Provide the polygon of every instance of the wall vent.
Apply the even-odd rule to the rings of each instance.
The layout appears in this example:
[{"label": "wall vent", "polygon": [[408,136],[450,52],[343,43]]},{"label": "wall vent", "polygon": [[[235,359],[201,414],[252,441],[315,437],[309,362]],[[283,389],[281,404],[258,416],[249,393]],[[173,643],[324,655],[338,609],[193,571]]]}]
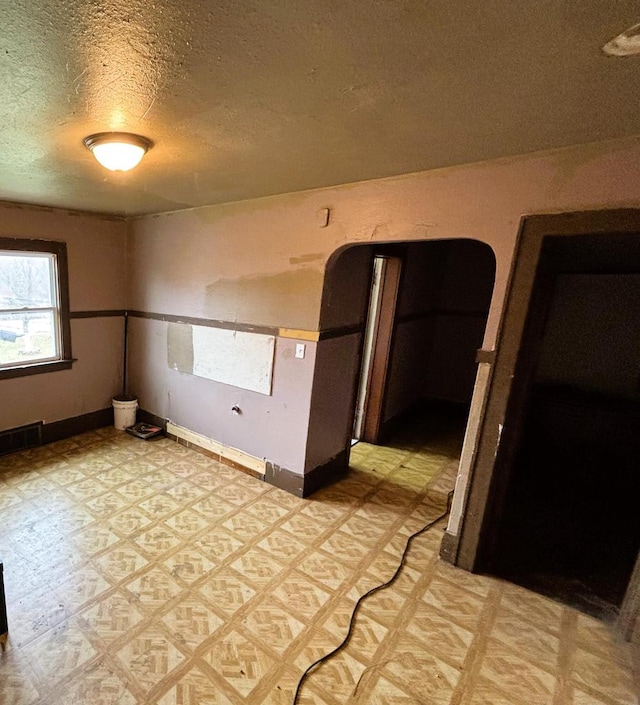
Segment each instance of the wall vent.
[{"label": "wall vent", "polygon": [[0,456],[9,453],[42,445],[42,422],[37,423],[3,431],[0,431]]}]

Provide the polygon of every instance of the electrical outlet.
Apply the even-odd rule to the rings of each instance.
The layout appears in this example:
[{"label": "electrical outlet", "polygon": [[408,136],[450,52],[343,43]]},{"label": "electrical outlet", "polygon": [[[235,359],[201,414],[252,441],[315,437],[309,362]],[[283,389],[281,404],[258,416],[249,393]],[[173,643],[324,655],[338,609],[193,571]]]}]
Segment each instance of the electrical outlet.
[{"label": "electrical outlet", "polygon": [[296,343],[295,357],[299,359],[304,359],[305,355],[305,348],[306,348],[305,344],[300,343]]}]

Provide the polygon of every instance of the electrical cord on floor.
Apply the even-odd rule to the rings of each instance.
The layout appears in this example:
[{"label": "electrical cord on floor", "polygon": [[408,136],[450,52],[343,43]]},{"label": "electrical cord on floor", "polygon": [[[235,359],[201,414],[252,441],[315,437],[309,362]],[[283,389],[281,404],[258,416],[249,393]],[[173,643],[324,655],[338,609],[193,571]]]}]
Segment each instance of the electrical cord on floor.
[{"label": "electrical cord on floor", "polygon": [[297,705],[303,685],[308,677],[315,668],[331,659],[343,650],[350,642],[353,632],[358,611],[364,600],[376,593],[389,587],[398,579],[405,564],[408,553],[414,540],[426,532],[443,519],[450,513],[453,491],[450,491],[447,496],[447,505],[445,511],[409,537],[398,566],[392,577],[383,584],[373,587],[358,598],[350,618],[347,633],[341,643],[331,651],[314,662],[304,671],[298,682],[291,705]]}]

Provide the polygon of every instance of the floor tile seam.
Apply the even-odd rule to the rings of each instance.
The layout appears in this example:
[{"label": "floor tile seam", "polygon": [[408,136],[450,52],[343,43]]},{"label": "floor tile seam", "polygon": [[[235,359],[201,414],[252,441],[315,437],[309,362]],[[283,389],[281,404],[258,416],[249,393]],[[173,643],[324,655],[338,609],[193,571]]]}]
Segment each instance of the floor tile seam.
[{"label": "floor tile seam", "polygon": [[[170,670],[166,675],[148,689],[144,685],[128,667],[121,660],[117,655],[118,652],[105,652],[105,657],[109,657],[114,666],[115,671],[124,675],[119,678],[126,683],[130,691],[135,698],[137,703],[148,705],[155,702],[158,697],[158,691],[161,695],[165,694],[162,688],[163,682],[171,677],[165,692],[168,692],[175,683],[174,678],[178,679],[185,675],[192,666],[192,659],[187,656],[175,668]],[[184,655],[181,649],[177,650]],[[174,643],[170,642],[174,647]]]},{"label": "floor tile seam", "polygon": [[[148,561],[145,565],[131,572],[120,578],[109,573],[106,568],[102,567],[96,560],[105,556],[107,552],[104,553],[104,554],[96,558],[92,558],[88,561],[94,570],[100,574],[106,581],[108,583],[115,587],[119,587],[124,585],[125,581],[129,582],[130,580],[141,576],[148,570],[153,567],[152,563]],[[121,543],[127,545],[135,550],[125,539]],[[114,586],[114,581],[117,581]],[[136,552],[141,555],[137,550]],[[109,547],[112,549],[115,547]]]},{"label": "floor tile seam", "polygon": [[530,617],[526,612],[518,611],[517,607],[501,602],[500,609],[509,612],[509,613],[518,617],[529,625],[559,639],[560,633],[559,629],[554,631],[552,627],[549,626],[550,621],[546,619],[538,619]]},{"label": "floor tile seam", "polygon": [[[416,640],[426,647],[429,646],[422,637],[413,632],[409,632],[407,628],[408,624],[414,621],[418,611],[423,609],[439,618],[444,622],[449,622],[463,631],[471,635],[472,639],[467,650],[466,660],[469,650],[475,638],[475,631],[469,628],[467,624],[463,625],[458,622],[447,612],[434,605],[425,602],[421,599],[435,574],[438,566],[439,557],[436,553],[433,558],[431,564],[426,567],[421,576],[414,586],[410,594],[411,611],[407,616],[405,623],[405,633],[410,635]],[[458,664],[448,660],[446,655],[440,654],[436,657],[455,668],[459,668]]]},{"label": "floor tile seam", "polygon": [[172,604],[167,603],[167,609],[161,614],[159,614],[160,608],[151,614],[140,611],[144,616],[143,620],[136,624],[116,639],[110,642],[105,642],[95,630],[89,625],[93,632],[105,645],[102,653],[109,654],[116,658],[119,652],[123,650],[130,643],[151,628],[154,628],[166,640],[167,644],[175,648],[183,656],[188,660],[193,657],[193,650],[176,638],[171,628],[163,621],[162,617],[172,610],[179,603],[171,601],[174,603]]},{"label": "floor tile seam", "polygon": [[[222,620],[222,624],[217,627],[211,634],[194,647],[175,638],[174,634],[170,626],[163,619],[172,611],[173,607],[155,618],[155,619],[165,633],[169,635],[169,641],[172,643],[179,643],[181,647],[180,650],[188,654],[191,660],[203,658],[204,654],[208,653],[215,644],[234,632],[242,631],[242,636],[246,636],[244,632],[249,630],[243,629],[242,623],[237,621],[234,614],[232,619],[223,619],[215,611],[210,610],[212,614]],[[246,640],[253,642],[253,637]],[[264,647],[259,647],[264,651]]]},{"label": "floor tile seam", "polygon": [[[339,606],[345,598],[355,607],[355,603],[353,599],[349,597],[349,593],[353,587],[356,587],[358,580],[363,576],[355,575],[355,580],[340,587],[339,591],[328,600],[323,607],[313,619],[312,628],[315,626],[327,630],[326,624],[328,620],[335,611],[335,607]],[[297,655],[291,655],[294,660],[304,649],[304,645],[299,651]],[[347,624],[344,635],[340,639],[345,638],[348,631],[348,625]],[[385,624],[378,622],[384,629],[389,627]],[[347,652],[348,648],[348,644],[343,651]]]},{"label": "floor tile seam", "polygon": [[[342,651],[331,657],[329,661],[325,661],[312,670],[306,680],[301,691],[302,695],[309,689],[320,693],[322,698],[329,704],[342,705],[353,702],[353,691],[357,685],[359,678],[372,667],[368,660],[359,659],[349,654],[348,658],[363,667],[360,676],[354,678],[355,675],[351,669],[350,665],[345,661],[346,653]],[[350,693],[345,697],[330,688],[332,683],[327,681],[327,670],[331,673],[330,669],[335,667],[342,661],[345,669],[354,680],[354,685]]]},{"label": "floor tile seam", "polygon": [[[572,686],[592,694],[600,699],[610,697],[607,691],[602,689],[597,685],[581,682],[576,675],[575,661],[579,651],[583,649],[574,644],[574,647],[571,653],[571,659],[568,672],[568,680]],[[589,655],[594,656],[601,661],[608,662],[613,667],[622,671],[623,676],[632,689],[638,690],[638,686],[634,676],[633,669],[619,663],[592,653],[588,652]],[[640,699],[640,693],[636,692],[636,697]]]},{"label": "floor tile seam", "polygon": [[[202,602],[216,615],[223,620],[225,624],[230,623],[238,618],[240,618],[253,607],[253,601],[257,598],[259,593],[256,591],[248,600],[244,601],[240,607],[231,613],[226,612],[223,608],[217,605],[213,600],[200,590],[202,585],[192,591],[197,594],[197,599]],[[246,581],[240,581],[246,585]]]},{"label": "floor tile seam", "polygon": [[[616,643],[617,634],[612,634],[611,641],[606,642],[606,647],[600,647],[578,637],[573,640],[574,647],[600,659],[614,662],[617,665],[627,670],[632,670],[632,657],[630,651],[633,645],[629,642],[624,642],[621,644]],[[613,646],[613,653],[606,648]],[[628,653],[619,653],[624,650]]]},{"label": "floor tile seam", "polygon": [[[347,703],[353,703],[364,704],[370,702],[371,696],[375,693],[376,687],[380,679],[384,677],[387,681],[406,694],[408,689],[414,692],[413,689],[408,688],[407,682],[398,678],[390,671],[385,670],[386,666],[392,661],[383,661],[366,667],[356,682],[351,695],[348,698]],[[415,699],[414,703],[419,704],[424,701]]]},{"label": "floor tile seam", "polygon": [[304,696],[305,692],[311,692],[318,695],[326,705],[345,705],[343,701],[336,699],[332,693],[317,685],[312,682],[312,675],[304,684],[301,693],[301,700],[304,701]]},{"label": "floor tile seam", "polygon": [[[256,687],[251,693],[249,702],[254,703],[263,703],[268,696],[275,690],[285,675],[293,676],[294,671],[290,668],[290,664],[282,659],[275,670],[270,674],[262,679]],[[286,696],[285,704],[288,705],[292,702],[295,686]],[[285,691],[281,691],[284,697]],[[295,685],[297,685],[296,679]]]},{"label": "floor tile seam", "polygon": [[275,589],[271,588],[267,591],[260,591],[264,594],[257,593],[252,600],[253,603],[252,608],[249,612],[266,603],[274,603],[284,612],[290,615],[308,627],[312,627],[318,615],[324,606],[330,603],[331,599],[327,600],[318,610],[315,614],[311,617],[296,610],[294,606],[287,605],[284,600],[275,594]]},{"label": "floor tile seam", "polygon": [[25,547],[33,553],[37,553],[39,549],[48,546],[53,546],[64,541],[65,537],[55,526],[50,525],[37,527],[40,522],[46,521],[47,517],[43,517],[22,528],[13,531],[6,535],[6,539],[10,541],[17,550],[21,547]]},{"label": "floor tile seam", "polygon": [[[15,539],[9,538],[9,542],[8,544],[10,549],[21,558],[23,562],[31,563],[34,555],[38,555],[42,551],[33,551],[25,552],[25,548],[21,548],[20,544],[15,542]],[[64,542],[64,537],[62,537],[60,542]]]},{"label": "floor tile seam", "polygon": [[[379,658],[384,658],[385,654],[394,649],[398,640],[407,634],[406,628],[408,624],[414,617],[417,606],[416,600],[412,598],[412,593],[416,590],[417,584],[412,591],[407,595],[400,595],[402,602],[400,610],[388,624],[379,622],[389,630],[382,643]],[[358,619],[378,621],[374,616],[361,610],[367,605],[366,597],[355,618],[355,626],[356,630]],[[430,574],[436,569],[432,566],[430,570],[425,571],[420,579],[428,583],[430,579]],[[375,594],[384,594],[388,590],[389,594],[393,594],[394,586],[392,585],[381,590]],[[345,650],[348,651],[350,645],[346,645]]]},{"label": "floor tile seam", "polygon": [[[29,682],[31,686],[37,694],[36,698],[29,701],[29,705],[44,705],[51,702],[50,695],[50,687],[44,690],[40,688],[35,674],[32,668],[29,668],[30,674],[30,678]],[[24,676],[24,671],[22,668],[22,672]]]},{"label": "floor tile seam", "polygon": [[[491,588],[484,594],[474,591],[457,582],[439,573],[436,577],[436,582],[439,587],[450,590],[454,592],[458,591],[462,591],[462,595],[465,595],[474,599],[485,600],[491,591]],[[535,628],[535,624],[531,624],[531,621],[526,623]],[[495,584],[492,580],[491,586]]]},{"label": "floor tile seam", "polygon": [[568,702],[573,702],[572,693],[571,674],[571,670],[576,647],[575,644],[575,638],[577,626],[577,614],[568,608],[563,608],[560,621],[559,640],[559,646],[557,664],[558,675],[552,705],[563,705]]},{"label": "floor tile seam", "polygon": [[[243,616],[245,612],[251,611],[254,607],[256,602],[258,605],[262,600],[266,600],[269,595],[274,593],[277,588],[285,583],[286,579],[294,572],[298,572],[305,577],[307,581],[326,592],[329,592],[330,596],[313,617],[310,618],[305,615],[300,621],[307,623],[312,627],[319,619],[329,615],[332,611],[344,598],[349,598],[347,593],[351,590],[352,585],[345,583],[335,590],[331,590],[325,584],[301,571],[297,571],[297,565],[292,565],[275,579],[267,586],[261,589],[257,590],[255,595],[237,611],[233,615],[234,620],[241,611]],[[285,607],[284,602],[280,600],[280,603]],[[295,612],[295,607],[291,609]]]},{"label": "floor tile seam", "polygon": [[557,642],[556,646],[557,648],[549,650],[547,645],[537,642],[529,640],[526,636],[519,634],[512,636],[504,632],[497,632],[494,630],[490,637],[491,643],[499,650],[507,651],[516,647],[526,650],[528,660],[537,667],[543,670],[550,671],[551,667],[547,664],[549,660],[544,655],[550,652],[555,654],[556,670],[559,655],[561,648],[561,639],[546,632],[546,634]]},{"label": "floor tile seam", "polygon": [[45,676],[41,678],[40,674],[36,674],[37,678],[35,685],[36,689],[41,695],[42,699],[50,698],[51,692],[56,692],[63,691],[66,686],[70,683],[87,668],[93,668],[101,659],[103,655],[96,651],[91,646],[95,653],[92,657],[73,669],[57,680],[52,681],[49,677]]},{"label": "floor tile seam", "polygon": [[576,682],[570,679],[568,684],[570,692],[574,694],[576,690],[581,691],[604,705],[637,705],[640,701],[640,697],[637,692],[630,694],[636,699],[621,701],[617,695],[594,688],[588,684]]},{"label": "floor tile seam", "polygon": [[474,637],[470,645],[461,670],[461,676],[453,693],[450,705],[459,705],[469,700],[466,694],[474,694],[487,650],[487,644],[498,612],[503,586],[498,582],[493,582],[484,602],[483,608],[474,631]]},{"label": "floor tile seam", "polygon": [[241,621],[240,622],[229,626],[233,627],[225,631],[224,636],[221,627],[220,634],[220,639],[234,631],[242,636],[249,642],[261,651],[265,653],[274,661],[284,664],[289,662],[300,649],[301,644],[303,644],[310,630],[310,626],[305,623],[305,629],[296,637],[289,644],[282,653],[273,646],[264,640],[256,633]]},{"label": "floor tile seam", "polygon": [[[134,540],[137,535],[137,533],[126,535],[122,537],[114,530],[115,535],[118,536],[118,540],[111,544],[92,553],[88,553],[83,549],[79,548],[78,550],[82,552],[86,559],[91,561],[98,560],[107,554],[116,550],[126,548],[132,549],[138,553],[141,553],[140,548]],[[149,528],[152,525],[148,525]]]},{"label": "floor tile seam", "polygon": [[[251,543],[256,544],[277,530],[281,529],[283,524],[291,517],[287,514],[275,521],[266,525],[263,529],[251,537]],[[225,525],[233,518],[240,516],[244,512],[250,512],[250,507],[246,507],[240,512],[236,512],[229,517],[224,517],[224,522],[219,525],[227,531],[240,538],[240,534],[237,533],[237,530],[231,528]]]},{"label": "floor tile seam", "polygon": [[36,703],[29,704],[32,705],[58,705],[60,698],[76,679],[80,679],[84,674],[89,672],[104,663],[135,698],[135,694],[131,689],[132,684],[129,677],[123,670],[117,660],[112,658],[111,655],[103,652],[98,654],[87,662],[83,663],[77,672],[57,683]]},{"label": "floor tile seam", "polygon": [[74,615],[63,613],[61,617],[50,624],[48,624],[47,628],[41,632],[35,634],[21,641],[19,645],[13,646],[12,642],[11,623],[9,623],[9,630],[8,634],[9,646],[14,648],[17,653],[22,652],[24,648],[30,646],[41,637],[42,637],[49,632],[58,627],[64,622],[73,618]]},{"label": "floor tile seam", "polygon": [[[420,501],[416,500],[415,506],[408,512],[404,515],[399,516],[396,520],[380,538],[376,542],[360,562],[362,566],[358,563],[359,571],[363,577],[366,574],[380,553],[384,552],[391,542],[394,537],[398,535],[399,528],[404,525],[406,520],[411,514]],[[409,542],[408,536],[403,548],[399,549],[397,557],[399,565],[407,549]]]},{"label": "floor tile seam", "polygon": [[[258,543],[252,543],[247,544],[243,543],[243,545],[237,549],[225,555],[222,559],[218,559],[218,568],[227,568],[232,567],[232,563],[238,560],[248,553],[249,553],[252,548],[257,548],[270,556],[275,563],[285,569],[288,564],[283,565],[283,563],[268,552],[258,546]],[[217,557],[211,558],[210,554],[206,553],[203,549],[199,549],[206,557],[215,562]]]},{"label": "floor tile seam", "polygon": [[136,636],[154,624],[154,618],[138,610],[142,617],[142,619],[129,629],[123,632],[117,637],[111,640],[105,640],[87,619],[80,614],[75,615],[79,621],[80,628],[85,636],[95,648],[99,647],[98,653],[104,656],[114,656]]},{"label": "floor tile seam", "polygon": [[[20,596],[17,600],[25,601],[31,598],[36,598],[44,592],[48,592],[49,596],[52,592],[59,597],[60,595],[56,591],[66,583],[70,583],[72,575],[60,573],[51,573],[47,570],[47,580],[46,585],[41,585],[34,587],[34,589]],[[89,559],[85,559],[82,565],[78,564],[73,566],[77,570],[88,565]],[[13,604],[8,599],[6,604]],[[104,577],[99,573],[99,577]],[[60,570],[64,570],[65,566]]]},{"label": "floor tile seam", "polygon": [[134,581],[143,576],[139,576],[125,583],[121,583],[118,587],[126,591],[127,596],[131,596],[129,600],[143,614],[152,618],[156,618],[160,611],[164,612],[170,610],[184,599],[185,595],[189,593],[188,589],[176,583],[179,590],[173,595],[163,602],[161,606],[157,607],[153,607],[148,604],[135,593],[133,589],[129,587]]},{"label": "floor tile seam", "polygon": [[[168,646],[174,648],[182,658],[178,665],[162,678],[160,682],[170,675],[184,667],[189,668],[195,658],[193,652],[185,647],[180,641],[175,639],[171,631],[160,619],[148,618],[139,623],[116,639],[109,643],[105,642],[93,631],[94,639],[92,645],[97,642],[101,642],[105,645],[98,653],[101,658],[108,660],[113,664],[113,669],[120,674],[120,679],[131,684],[135,685],[135,690],[139,691],[143,698],[143,702],[147,703],[147,692],[142,684],[138,680],[134,672],[130,670],[124,660],[120,658],[119,654],[127,645],[153,627],[166,642]],[[152,691],[157,686],[153,686],[148,692]]]},{"label": "floor tile seam", "polygon": [[[177,544],[159,551],[153,548],[149,548],[137,541],[140,538],[151,529],[147,529],[136,536],[130,539],[138,548],[141,553],[146,557],[150,557],[150,562],[155,564],[165,561],[176,553],[183,550],[184,546],[190,543],[187,539],[181,539],[173,532],[168,527],[167,531],[175,538],[179,540]],[[159,527],[151,527],[155,528]]]},{"label": "floor tile seam", "polygon": [[[205,677],[215,684],[232,703],[250,703],[253,705],[254,701],[252,696],[259,684],[255,686],[247,698],[241,692],[236,690],[213,666],[209,664],[205,658],[200,657],[193,662],[198,667]],[[281,664],[278,669],[284,671],[284,664]],[[166,692],[170,691],[169,687]]]},{"label": "floor tile seam", "polygon": [[[334,526],[329,526],[319,532],[309,544],[306,544],[309,548],[314,547],[318,548],[326,539],[326,535],[332,533],[336,530]],[[300,512],[296,512],[293,516],[287,518],[278,528],[290,535],[298,540],[300,540],[293,531],[290,531],[283,526]],[[348,519],[342,522],[341,526],[345,524]],[[350,513],[349,519],[352,515]]]},{"label": "floor tile seam", "polygon": [[164,521],[161,519],[153,519],[145,515],[150,519],[149,523],[129,531],[125,531],[124,529],[118,527],[111,523],[111,519],[116,515],[112,515],[112,517],[103,520],[109,527],[119,538],[119,540],[133,540],[146,531],[156,528],[156,526]]},{"label": "floor tile seam", "polygon": [[[78,617],[80,613],[107,599],[109,599],[119,588],[110,585],[107,589],[74,608],[66,608],[70,611],[68,617]],[[56,592],[56,593],[60,599],[63,599],[60,592]],[[60,587],[59,585],[53,588],[55,592],[57,587]]]},{"label": "floor tile seam", "polygon": [[[40,574],[43,570],[34,570],[30,576],[29,583],[31,583],[30,587],[25,593],[17,594],[14,597],[9,589],[5,593],[7,606],[15,607],[17,603],[22,601],[37,593],[41,592],[45,589],[41,585],[37,585],[35,581],[41,578]],[[48,581],[53,577],[55,582],[62,582],[62,579],[56,571],[55,573],[55,567],[47,566],[44,570],[47,574]],[[6,589],[10,584],[8,576],[10,571],[5,571],[4,580]],[[64,570],[69,566],[65,566],[58,569],[60,571]],[[34,582],[30,582],[32,578]]]}]

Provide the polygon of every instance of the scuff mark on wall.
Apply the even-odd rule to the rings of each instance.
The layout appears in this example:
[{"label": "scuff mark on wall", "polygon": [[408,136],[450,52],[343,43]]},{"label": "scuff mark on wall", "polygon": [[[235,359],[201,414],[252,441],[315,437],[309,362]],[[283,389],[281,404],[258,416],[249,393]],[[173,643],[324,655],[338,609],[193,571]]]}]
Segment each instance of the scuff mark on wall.
[{"label": "scuff mark on wall", "polygon": [[376,240],[383,240],[390,239],[390,233],[389,228],[387,223],[378,223],[373,229],[369,238],[371,241]]},{"label": "scuff mark on wall", "polygon": [[412,227],[410,232],[408,236],[411,239],[419,239],[428,238],[431,232],[437,227],[437,223],[417,223]]},{"label": "scuff mark on wall", "polygon": [[299,257],[291,257],[288,261],[293,265],[302,264],[311,262],[320,261],[324,260],[325,256],[323,253],[310,253],[312,254],[303,255]]}]

